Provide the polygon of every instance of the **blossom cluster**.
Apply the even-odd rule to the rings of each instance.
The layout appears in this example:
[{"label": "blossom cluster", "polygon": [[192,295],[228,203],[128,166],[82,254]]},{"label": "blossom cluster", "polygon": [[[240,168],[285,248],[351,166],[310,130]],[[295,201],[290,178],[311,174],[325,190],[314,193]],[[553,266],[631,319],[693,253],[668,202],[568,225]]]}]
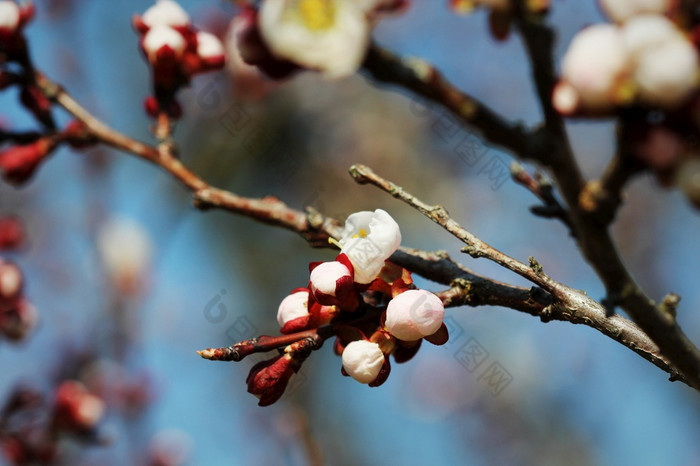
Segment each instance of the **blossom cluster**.
[{"label": "blossom cluster", "polygon": [[323,328],[335,336],[334,350],[342,359],[342,373],[375,388],[386,381],[390,371],[389,355],[393,355],[396,362],[405,362],[415,355],[424,339],[435,344],[444,344],[449,336],[443,322],[444,308],[442,301],[430,292],[416,288],[408,271],[388,261],[389,257],[398,249],[401,239],[399,226],[386,211],[378,209],[373,212],[367,211],[354,213],[347,218],[344,232],[338,243],[342,250],[334,261],[311,263],[308,287],[294,289],[280,304],[276,317],[283,335],[299,335],[299,339],[281,349],[281,354],[272,359],[258,363],[252,368],[247,380],[249,392],[259,397],[261,406],[272,404],[281,397],[290,379],[313,349],[326,338]]},{"label": "blossom cluster", "polygon": [[[24,288],[24,276],[19,266],[0,255],[0,336],[12,341],[19,341],[25,338],[36,325],[38,318],[37,310],[31,302],[25,297]],[[15,250],[23,245],[25,233],[21,222],[15,217],[8,216],[0,218],[0,252]]]},{"label": "blossom cluster", "polygon": [[669,0],[601,0],[601,7],[615,23],[592,25],[579,32],[572,41],[563,59],[560,81],[553,94],[553,104],[562,114],[605,114],[625,105],[636,104],[673,110],[687,102],[697,89],[700,66],[697,48],[687,33],[666,15],[672,13],[673,2]]},{"label": "blossom cluster", "polygon": [[408,7],[407,0],[262,0],[259,9],[248,5],[235,21],[237,25],[235,37],[242,59],[250,65],[256,66],[268,76],[275,79],[285,78],[302,69],[316,70],[328,78],[341,78],[353,74],[361,65],[369,45],[372,27],[383,14],[401,11]]},{"label": "blossom cluster", "polygon": [[189,84],[192,77],[197,74],[222,68],[225,64],[225,54],[223,44],[214,34],[196,30],[188,14],[173,0],[157,0],[156,4],[151,7],[142,15],[134,15],[133,23],[140,36],[140,48],[152,68],[154,95],[147,98],[145,104],[147,112],[154,117],[163,111],[173,118],[179,118],[182,112],[174,96],[180,88]]}]

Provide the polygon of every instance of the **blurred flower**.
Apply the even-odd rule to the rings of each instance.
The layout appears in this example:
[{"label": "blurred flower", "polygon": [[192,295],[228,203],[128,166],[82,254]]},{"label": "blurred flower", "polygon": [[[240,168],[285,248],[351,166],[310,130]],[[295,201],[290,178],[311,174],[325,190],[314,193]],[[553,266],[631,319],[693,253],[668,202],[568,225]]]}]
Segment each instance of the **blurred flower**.
[{"label": "blurred flower", "polygon": [[217,69],[223,67],[226,58],[223,45],[219,39],[215,35],[202,31],[196,33],[197,49],[197,55],[200,59],[203,66],[212,69]]},{"label": "blurred flower", "polygon": [[587,27],[575,36],[563,59],[562,66],[562,83],[556,88],[554,96],[554,105],[561,112],[566,114],[570,113],[580,106],[592,111],[607,110],[625,99],[624,86],[630,72],[630,60],[619,29],[613,25],[604,24]]},{"label": "blurred flower", "polygon": [[341,246],[341,252],[348,257],[354,269],[354,282],[361,284],[369,284],[376,278],[384,265],[385,261],[400,247],[401,235],[399,226],[387,212],[379,208],[375,212],[363,211],[352,214],[346,219],[345,228],[343,235],[339,242]]},{"label": "blurred flower", "polygon": [[295,63],[303,67],[321,71],[327,78],[340,78],[353,74],[359,67],[365,55],[369,42],[370,27],[366,13],[355,0],[264,0],[261,5],[258,22],[263,40],[275,56]]},{"label": "blurred flower", "polygon": [[39,166],[46,158],[58,145],[58,140],[50,137],[42,137],[34,142],[26,145],[12,146],[0,152],[0,168],[3,178],[8,182],[15,185],[19,185],[28,181]]},{"label": "blurred flower", "polygon": [[432,335],[439,330],[442,325],[444,316],[444,306],[441,300],[434,294],[425,290],[408,290],[398,295],[389,302],[386,313],[385,327],[390,334],[401,340],[409,341],[416,340]]},{"label": "blurred flower", "polygon": [[14,1],[6,0],[4,1],[0,1],[0,30],[4,34],[11,35],[16,31],[20,24],[20,8]]},{"label": "blurred flower", "polygon": [[11,302],[18,298],[21,294],[23,285],[23,278],[22,273],[18,266],[13,263],[8,261],[3,261],[0,257],[0,310],[3,306],[3,303]]},{"label": "blurred flower", "polygon": [[36,326],[39,319],[39,315],[34,305],[24,298],[20,298],[13,301],[11,305],[0,306],[0,333],[10,340],[15,341],[23,340]]},{"label": "blurred flower", "polygon": [[173,429],[169,429],[158,432],[152,439],[149,446],[149,466],[180,466],[186,463],[190,454],[193,442],[192,438],[186,433],[182,431]]},{"label": "blurred flower", "polygon": [[74,380],[66,380],[57,389],[54,405],[53,420],[54,426],[58,429],[80,434],[93,430],[102,419],[105,412],[105,406],[103,401],[98,397],[90,393],[82,383]]},{"label": "blurred flower", "polygon": [[14,216],[6,216],[4,217],[0,217],[0,251],[5,250],[16,249],[22,246],[25,241],[26,234],[22,223],[20,219]]},{"label": "blurred flower", "polygon": [[623,22],[638,14],[645,13],[657,13],[662,14],[668,11],[671,5],[671,0],[600,0],[600,6],[608,17],[617,22]]},{"label": "blurred flower", "polygon": [[369,384],[376,380],[385,362],[384,354],[377,343],[372,342],[365,340],[357,340],[351,342],[346,345],[342,353],[342,362],[345,372],[360,383]]},{"label": "blurred flower", "polygon": [[103,265],[111,281],[118,291],[129,294],[134,294],[141,290],[151,258],[152,246],[151,240],[146,230],[138,223],[131,219],[120,217],[113,217],[103,225],[98,232],[97,243],[98,251]]},{"label": "blurred flower", "polygon": [[182,56],[186,48],[186,43],[181,33],[167,26],[155,26],[150,29],[143,38],[142,45],[150,62],[155,65],[174,62]]},{"label": "blurred flower", "polygon": [[143,15],[140,19],[146,27],[165,26],[173,27],[182,26],[188,26],[190,23],[190,17],[178,3],[172,0],[158,0],[156,4],[145,11]]}]

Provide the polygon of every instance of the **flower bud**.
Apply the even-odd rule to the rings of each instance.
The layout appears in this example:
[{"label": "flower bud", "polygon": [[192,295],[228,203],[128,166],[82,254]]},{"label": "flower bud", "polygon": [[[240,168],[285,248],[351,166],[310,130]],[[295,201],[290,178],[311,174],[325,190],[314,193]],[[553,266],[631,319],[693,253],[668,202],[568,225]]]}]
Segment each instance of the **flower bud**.
[{"label": "flower bud", "polygon": [[137,222],[128,218],[114,217],[104,224],[98,232],[97,245],[101,260],[107,274],[116,288],[121,292],[133,294],[139,292],[143,287],[143,283],[150,261],[152,246],[151,240],[146,230]]},{"label": "flower bud", "polygon": [[93,430],[103,417],[105,410],[105,405],[102,399],[90,393],[82,383],[73,380],[69,380],[64,382],[58,387],[54,404],[54,415],[53,422],[57,429],[77,433],[84,433]]},{"label": "flower bud", "polygon": [[11,35],[15,33],[20,25],[20,7],[13,1],[5,0],[0,2],[0,32],[3,35]]},{"label": "flower bud", "polygon": [[578,103],[585,109],[595,111],[608,110],[629,96],[623,92],[627,76],[630,71],[630,61],[620,32],[616,26],[607,24],[587,27],[576,35],[570,45],[563,59],[562,66],[562,78],[570,87],[558,88],[554,95],[554,106],[565,114],[572,102]]},{"label": "flower bud", "polygon": [[29,301],[20,298],[19,300],[15,301],[13,305],[8,308],[0,307],[0,332],[7,338],[14,341],[18,341],[24,339],[35,327],[38,321],[38,313],[35,307]]},{"label": "flower bud", "polygon": [[181,33],[167,26],[159,25],[150,29],[143,38],[142,45],[149,61],[154,65],[161,63],[171,63],[181,58],[186,48],[186,42]]},{"label": "flower bud", "polygon": [[401,340],[410,341],[416,340],[433,334],[440,329],[444,316],[444,306],[441,300],[435,295],[425,290],[408,290],[394,298],[389,302],[386,312],[385,327],[393,336]]},{"label": "flower bud", "polygon": [[260,398],[259,406],[267,406],[272,404],[278,400],[283,394],[292,375],[297,372],[300,366],[300,362],[289,353],[285,353],[269,360],[258,363],[251,370],[246,381],[248,385],[248,392]]},{"label": "flower bud", "polygon": [[283,299],[279,306],[277,316],[277,320],[280,327],[284,327],[288,322],[308,314],[308,308],[309,292],[306,288],[298,291],[294,292]]},{"label": "flower bud", "polygon": [[17,185],[21,184],[29,180],[43,160],[55,149],[57,142],[51,138],[41,138],[31,144],[11,147],[1,152],[0,153],[0,168],[3,178],[10,183]]},{"label": "flower bud", "polygon": [[351,342],[346,345],[342,353],[342,362],[344,371],[360,383],[369,384],[375,381],[380,373],[385,361],[385,357],[378,344],[365,340],[357,340]]},{"label": "flower bud", "polygon": [[225,63],[225,51],[222,43],[215,35],[202,31],[196,33],[197,47],[197,54],[203,65],[204,70],[208,70],[217,69],[223,67]]},{"label": "flower bud", "polygon": [[338,261],[319,263],[312,270],[310,276],[309,288],[315,300],[322,305],[337,305],[345,310],[354,310],[357,306],[359,302],[354,287],[352,271],[344,264]]},{"label": "flower bud", "polygon": [[190,17],[178,3],[172,0],[158,0],[157,3],[145,11],[141,18],[143,24],[150,28],[158,26],[166,26],[170,27],[187,26],[190,24]]},{"label": "flower bud", "polygon": [[17,299],[21,295],[23,284],[23,278],[22,273],[18,266],[10,262],[0,260],[0,309],[3,303]]},{"label": "flower bud", "polygon": [[25,233],[24,228],[19,218],[12,216],[0,217],[0,251],[5,250],[17,249],[17,248],[21,247],[25,240]]}]

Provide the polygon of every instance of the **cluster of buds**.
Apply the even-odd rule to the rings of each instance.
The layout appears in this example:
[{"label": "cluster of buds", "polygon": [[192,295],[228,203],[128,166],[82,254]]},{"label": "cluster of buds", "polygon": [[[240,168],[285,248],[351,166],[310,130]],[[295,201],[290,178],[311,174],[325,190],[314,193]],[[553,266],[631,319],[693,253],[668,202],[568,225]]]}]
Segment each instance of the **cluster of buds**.
[{"label": "cluster of buds", "polygon": [[192,77],[197,74],[222,68],[225,64],[225,54],[223,45],[219,39],[212,34],[197,30],[193,25],[187,13],[174,0],[158,0],[156,4],[148,9],[143,15],[135,15],[133,19],[134,26],[140,35],[140,46],[153,71],[154,95],[146,99],[145,106],[149,115],[155,117],[164,111],[170,118],[180,118],[181,110],[175,98],[177,91],[182,87],[188,85]]},{"label": "cluster of buds", "polygon": [[88,147],[98,142],[92,135],[84,123],[74,120],[61,131],[44,135],[34,132],[30,141],[8,147],[0,152],[0,171],[6,182],[16,185],[24,184],[31,178],[38,168],[60,145],[65,143],[76,149]]},{"label": "cluster of buds", "polygon": [[609,114],[618,108],[635,104],[667,110],[674,110],[687,103],[697,90],[700,65],[697,48],[687,33],[669,18],[673,4],[670,0],[631,0],[617,1],[605,0],[600,2],[604,10],[616,23],[589,26],[577,34],[570,45],[563,59],[560,81],[556,87],[553,96],[553,104],[558,111],[566,115]]},{"label": "cluster of buds", "polygon": [[234,21],[237,21],[236,39],[242,59],[248,64],[256,66],[272,79],[286,78],[298,70],[305,69],[320,71],[327,78],[342,78],[355,73],[365,57],[369,44],[372,27],[383,14],[401,12],[409,5],[407,0],[301,0],[292,2],[284,0],[263,0],[258,9],[248,5]]},{"label": "cluster of buds", "polygon": [[59,440],[64,436],[69,436],[85,443],[99,444],[98,426],[105,414],[105,404],[102,399],[94,395],[79,380],[67,379],[60,382],[51,396],[45,396],[39,392],[28,388],[18,388],[10,396],[4,406],[0,415],[0,450],[7,461],[13,465],[48,464],[61,464]]},{"label": "cluster of buds", "polygon": [[[11,341],[19,341],[25,338],[36,325],[38,318],[38,314],[35,307],[30,303],[24,295],[24,277],[20,268],[15,263],[0,257],[0,335]],[[13,217],[0,218],[0,251],[18,248],[24,241],[23,228],[17,219]]]},{"label": "cluster of buds", "polygon": [[373,212],[357,212],[348,217],[342,237],[336,243],[342,250],[334,261],[311,263],[308,287],[295,289],[280,304],[277,315],[282,337],[261,336],[226,348],[210,349],[198,352],[202,357],[214,360],[239,360],[250,354],[277,349],[281,353],[272,359],[258,363],[252,368],[247,380],[249,392],[259,397],[261,406],[272,404],[281,397],[291,378],[312,351],[318,349],[327,338],[335,337],[334,350],[342,359],[342,373],[362,383],[375,387],[385,383],[390,372],[389,355],[399,364],[415,356],[424,338],[434,344],[444,344],[449,337],[444,321],[444,305],[437,295],[415,288],[409,271],[387,260],[398,248],[401,241],[399,226],[387,212],[379,209]]}]

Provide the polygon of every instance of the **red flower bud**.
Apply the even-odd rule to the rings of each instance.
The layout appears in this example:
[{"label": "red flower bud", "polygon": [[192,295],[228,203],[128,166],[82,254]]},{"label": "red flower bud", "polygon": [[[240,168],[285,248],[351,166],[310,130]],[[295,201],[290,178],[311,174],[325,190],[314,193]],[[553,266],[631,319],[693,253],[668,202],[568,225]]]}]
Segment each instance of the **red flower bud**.
[{"label": "red flower bud", "polygon": [[292,354],[286,353],[269,360],[263,361],[253,366],[247,378],[248,392],[260,398],[259,406],[267,406],[273,404],[281,397],[285,390],[292,375],[299,370],[302,361],[292,356]]},{"label": "red flower bud", "polygon": [[0,152],[0,168],[3,178],[11,184],[19,185],[29,180],[37,168],[49,153],[55,149],[57,142],[52,138],[41,138],[31,144],[20,146],[15,146]]},{"label": "red flower bud", "polygon": [[5,308],[0,308],[0,332],[7,338],[14,341],[18,341],[24,339],[35,326],[38,320],[38,314],[35,307],[31,303],[25,299],[20,298],[15,302],[13,306]]},{"label": "red flower bud", "polygon": [[50,101],[36,85],[32,84],[28,84],[22,87],[20,95],[20,100],[23,106],[29,110],[35,117],[41,123],[48,128],[55,128],[56,126],[51,113],[51,109],[52,105]]},{"label": "red flower bud", "polygon": [[17,249],[25,242],[25,234],[23,226],[19,218],[12,216],[8,216],[0,218],[0,251],[5,250]]},{"label": "red flower bud", "polygon": [[63,131],[62,134],[66,142],[76,149],[84,148],[95,145],[98,141],[97,139],[89,129],[86,124],[79,120],[72,120]]}]

